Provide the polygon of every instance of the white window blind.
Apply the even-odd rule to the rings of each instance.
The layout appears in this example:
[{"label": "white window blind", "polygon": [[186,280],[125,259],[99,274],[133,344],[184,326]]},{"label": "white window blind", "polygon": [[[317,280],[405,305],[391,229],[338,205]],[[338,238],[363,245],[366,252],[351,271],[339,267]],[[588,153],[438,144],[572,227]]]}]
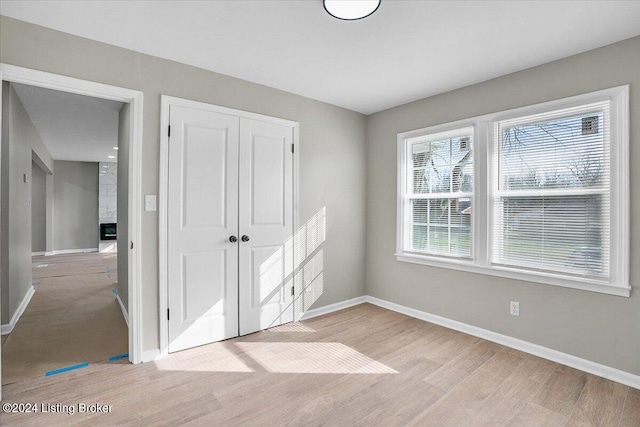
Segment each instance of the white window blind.
[{"label": "white window blind", "polygon": [[609,273],[610,221],[611,202],[610,197],[610,109],[609,100],[581,106],[494,122],[496,157],[494,163],[495,190],[493,204],[493,240],[492,263],[503,266],[586,277],[607,278]]},{"label": "white window blind", "polygon": [[472,257],[473,148],[473,128],[466,128],[442,133],[419,136],[405,140],[405,158],[403,206],[404,251],[409,252],[460,258]]},{"label": "white window blind", "polygon": [[594,92],[399,133],[397,137],[398,159],[398,177],[396,259],[400,261],[603,293],[628,297],[630,293],[629,278],[629,85]]}]

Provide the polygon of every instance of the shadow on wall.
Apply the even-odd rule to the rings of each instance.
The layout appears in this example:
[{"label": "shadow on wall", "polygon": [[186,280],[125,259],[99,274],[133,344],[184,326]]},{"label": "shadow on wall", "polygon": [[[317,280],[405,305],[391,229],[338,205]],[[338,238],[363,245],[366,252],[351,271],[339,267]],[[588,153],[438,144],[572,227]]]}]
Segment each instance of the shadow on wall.
[{"label": "shadow on wall", "polygon": [[[323,245],[326,235],[326,208],[322,207],[318,212],[299,228],[297,232],[292,236],[260,265],[259,269],[260,295],[256,304],[263,305],[273,302],[285,300],[284,292],[291,288],[292,282],[295,287],[295,296],[293,303],[297,318],[309,309],[323,293]],[[282,323],[279,315],[276,319],[263,319],[262,324],[275,325]],[[280,314],[291,309],[291,305],[287,305]]]},{"label": "shadow on wall", "polygon": [[297,273],[295,278],[296,292],[295,308],[297,314],[301,314],[309,310],[312,305],[316,302],[323,292],[323,245],[326,238],[326,208],[323,207],[299,229],[296,237],[297,247],[295,253],[295,264],[297,269]]}]

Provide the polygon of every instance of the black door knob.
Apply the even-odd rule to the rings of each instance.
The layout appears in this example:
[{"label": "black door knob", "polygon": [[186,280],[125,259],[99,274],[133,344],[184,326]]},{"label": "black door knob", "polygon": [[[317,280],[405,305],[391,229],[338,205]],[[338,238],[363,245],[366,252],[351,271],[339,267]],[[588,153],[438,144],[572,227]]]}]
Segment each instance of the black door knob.
[{"label": "black door knob", "polygon": [[241,238],[242,241],[244,242],[248,242],[250,240],[249,236],[245,235],[244,234]]},{"label": "black door knob", "polygon": [[229,237],[229,241],[233,243],[237,242],[238,241],[237,237],[232,235],[232,236]]}]

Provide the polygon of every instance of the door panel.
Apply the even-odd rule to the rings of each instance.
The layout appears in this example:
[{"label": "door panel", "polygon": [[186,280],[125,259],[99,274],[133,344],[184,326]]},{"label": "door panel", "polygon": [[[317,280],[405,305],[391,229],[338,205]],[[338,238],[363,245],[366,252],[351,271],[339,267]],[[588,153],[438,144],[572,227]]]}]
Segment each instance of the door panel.
[{"label": "door panel", "polygon": [[239,117],[172,105],[170,109],[171,136],[169,143],[168,236],[168,302],[170,311],[169,330],[169,352],[176,351],[236,336],[238,332],[238,244],[229,241],[230,236],[238,234],[238,139]]},{"label": "door panel", "polygon": [[226,129],[213,129],[185,124],[184,131],[185,137],[183,149],[183,198],[182,202],[183,210],[183,228],[226,227],[226,202],[227,190],[226,186],[227,158],[227,140]]},{"label": "door panel", "polygon": [[252,226],[263,225],[284,225],[285,197],[285,154],[288,150],[290,156],[290,141],[279,135],[274,136],[268,135],[254,135],[251,139],[251,187],[250,194],[251,200]]},{"label": "door panel", "polygon": [[225,315],[226,281],[226,255],[224,250],[183,254],[182,266],[183,278],[183,283],[187,283],[192,286],[182,288],[182,322],[187,323],[197,321],[203,316],[209,316]]},{"label": "door panel", "polygon": [[240,335],[246,334],[288,322],[293,321],[293,297],[290,292],[293,285],[293,251],[292,242],[293,230],[292,157],[293,129],[289,126],[273,124],[245,118],[240,118],[239,177],[239,234],[250,237],[249,242],[240,242],[239,289]]}]

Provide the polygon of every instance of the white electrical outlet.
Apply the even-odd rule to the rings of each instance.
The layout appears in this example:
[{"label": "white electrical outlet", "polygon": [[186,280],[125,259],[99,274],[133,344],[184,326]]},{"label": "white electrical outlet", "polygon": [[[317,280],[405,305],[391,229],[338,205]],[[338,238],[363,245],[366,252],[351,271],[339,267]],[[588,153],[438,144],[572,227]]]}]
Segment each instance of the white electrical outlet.
[{"label": "white electrical outlet", "polygon": [[515,301],[510,301],[510,314],[514,316],[519,316],[519,302]]}]

